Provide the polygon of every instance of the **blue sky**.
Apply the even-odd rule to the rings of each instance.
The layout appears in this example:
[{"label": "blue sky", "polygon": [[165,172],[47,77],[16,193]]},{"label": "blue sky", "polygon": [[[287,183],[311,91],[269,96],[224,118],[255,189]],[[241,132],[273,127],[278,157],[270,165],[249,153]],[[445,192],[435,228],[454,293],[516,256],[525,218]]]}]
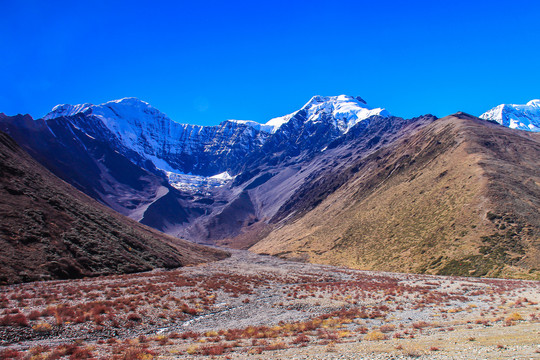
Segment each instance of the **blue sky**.
[{"label": "blue sky", "polygon": [[363,97],[370,105],[385,107],[394,115],[410,117],[428,113],[442,116],[462,110],[477,115],[501,103],[523,103],[540,96],[540,2],[520,0],[508,1],[316,1],[139,1],[40,1],[0,0],[0,111],[7,114],[28,113],[35,117],[42,116],[58,103],[99,103],[128,96],[135,96],[150,103],[178,122],[211,125],[227,119],[249,119],[262,122],[297,110],[314,95],[334,95],[345,94]]}]

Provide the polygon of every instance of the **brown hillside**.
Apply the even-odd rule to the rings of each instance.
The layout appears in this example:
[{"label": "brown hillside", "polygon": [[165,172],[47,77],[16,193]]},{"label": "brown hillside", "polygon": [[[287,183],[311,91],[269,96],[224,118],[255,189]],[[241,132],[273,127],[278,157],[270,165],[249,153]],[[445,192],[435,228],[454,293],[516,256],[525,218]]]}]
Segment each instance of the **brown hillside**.
[{"label": "brown hillside", "polygon": [[107,274],[129,273],[148,270],[159,267],[171,268],[225,258],[227,253],[197,245],[165,235],[129,219],[103,206],[53,175],[35,161],[26,153],[5,133],[0,133],[0,284],[37,280],[74,278]]},{"label": "brown hillside", "polygon": [[[458,113],[412,130],[403,130],[403,136],[353,164],[356,174],[314,208],[304,213],[300,211],[294,216],[277,224],[273,232],[250,249],[255,252],[272,254],[311,262],[346,265],[357,268],[390,271],[446,274],[452,275],[540,277],[540,139],[539,135],[504,128],[462,113]],[[320,181],[321,185],[330,188],[338,174],[333,174]]]}]

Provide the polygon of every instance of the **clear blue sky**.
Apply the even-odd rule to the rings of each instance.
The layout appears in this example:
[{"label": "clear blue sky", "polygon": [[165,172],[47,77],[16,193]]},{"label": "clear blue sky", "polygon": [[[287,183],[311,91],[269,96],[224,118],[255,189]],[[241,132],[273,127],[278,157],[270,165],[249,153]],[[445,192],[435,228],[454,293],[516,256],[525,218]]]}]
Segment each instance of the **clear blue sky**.
[{"label": "clear blue sky", "polygon": [[59,103],[99,103],[128,96],[135,96],[150,103],[180,123],[215,124],[226,119],[249,119],[261,122],[295,111],[314,95],[360,95],[371,105],[385,107],[394,115],[409,117],[427,113],[443,116],[461,110],[477,115],[499,103],[522,103],[540,96],[540,2],[535,0],[491,1],[413,1],[278,1],[64,1],[0,0],[0,111],[8,114],[27,113],[39,118]]}]

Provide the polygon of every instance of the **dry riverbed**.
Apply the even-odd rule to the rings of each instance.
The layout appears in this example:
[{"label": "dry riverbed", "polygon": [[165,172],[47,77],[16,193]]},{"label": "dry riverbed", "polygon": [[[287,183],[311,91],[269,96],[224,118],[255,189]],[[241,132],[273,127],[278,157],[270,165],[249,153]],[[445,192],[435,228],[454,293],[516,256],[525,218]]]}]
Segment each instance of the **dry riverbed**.
[{"label": "dry riverbed", "polygon": [[233,251],[232,257],[222,261],[174,270],[66,281],[39,282],[0,287],[0,359],[189,359],[194,358],[267,359],[394,359],[411,357],[437,359],[540,359],[540,282],[497,279],[460,278],[361,271],[335,267],[291,262],[267,256],[259,256],[243,251]]}]

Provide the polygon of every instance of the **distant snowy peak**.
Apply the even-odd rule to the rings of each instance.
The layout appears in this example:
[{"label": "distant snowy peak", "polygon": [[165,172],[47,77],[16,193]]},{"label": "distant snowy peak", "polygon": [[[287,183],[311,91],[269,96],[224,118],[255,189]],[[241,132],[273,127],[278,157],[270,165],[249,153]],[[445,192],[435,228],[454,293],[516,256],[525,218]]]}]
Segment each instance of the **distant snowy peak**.
[{"label": "distant snowy peak", "polygon": [[146,121],[155,122],[156,119],[164,119],[171,121],[167,116],[146,102],[133,97],[128,97],[107,102],[99,105],[95,105],[87,103],[76,105],[63,104],[55,106],[52,111],[43,117],[44,121],[64,116],[72,116],[80,113],[87,114],[91,114],[98,117],[105,122],[106,125],[112,125],[108,120],[113,119],[119,121],[140,123]]},{"label": "distant snowy peak", "polygon": [[486,112],[479,117],[488,120],[493,120],[504,126],[514,129],[536,132],[540,132],[540,99],[530,100],[527,104],[502,104]]},{"label": "distant snowy peak", "polygon": [[55,106],[52,111],[47,114],[43,117],[44,120],[48,120],[60,117],[66,116],[70,116],[74,115],[78,113],[83,113],[89,111],[93,104],[87,103],[83,104],[76,105],[64,104],[60,104]]},{"label": "distant snowy peak", "polygon": [[334,96],[322,96],[318,95],[311,98],[300,110],[288,115],[272,119],[265,124],[273,126],[273,132],[286,123],[298,113],[301,111],[306,111],[306,122],[311,122],[315,123],[323,121],[326,117],[333,119],[333,124],[341,133],[345,133],[358,123],[372,116],[378,115],[384,117],[389,117],[390,113],[386,110],[382,108],[375,108],[368,106],[366,102],[361,98],[344,95]]},{"label": "distant snowy peak", "polygon": [[105,108],[117,110],[125,113],[128,108],[131,113],[135,110],[147,109],[147,111],[155,112],[159,112],[158,110],[151,107],[148,103],[133,97],[128,97],[111,101],[98,105],[87,103],[75,105],[67,104],[61,104],[57,105],[47,114],[42,118],[46,120],[52,119],[64,116],[72,116],[81,113],[88,113]]},{"label": "distant snowy peak", "polygon": [[[160,160],[156,150],[166,142],[166,138],[172,133],[177,134],[199,130],[191,128],[197,126],[184,126],[174,122],[164,114],[146,102],[132,97],[128,97],[111,101],[98,105],[89,104],[73,105],[62,104],[55,106],[51,112],[44,117],[45,120],[51,120],[60,117],[70,117],[80,114],[89,119],[93,119],[114,134],[123,145],[150,160],[159,168],[167,170],[177,170]],[[75,118],[71,121],[75,126],[91,136],[104,135],[101,127],[95,128],[89,121]]]},{"label": "distant snowy peak", "polygon": [[371,108],[362,98],[343,95],[338,96],[332,96],[328,97],[318,96],[313,97],[304,107],[307,111],[307,121],[316,122],[320,120],[323,114],[330,115],[334,120],[334,124],[341,132],[345,133],[351,128],[361,121],[376,115],[384,117],[389,117],[390,113],[382,108]]},{"label": "distant snowy peak", "polygon": [[386,117],[390,116],[389,112],[382,108],[375,108],[368,106],[366,102],[360,97],[354,97],[345,95],[333,96],[324,96],[316,95],[309,100],[301,109],[290,114],[283,116],[274,118],[263,124],[247,120],[227,120],[245,124],[258,130],[273,134],[284,124],[288,122],[297,114],[303,110],[307,113],[306,122],[319,122],[324,117],[331,116],[334,120],[333,125],[340,130],[341,133],[345,133],[351,128],[359,122],[375,115]]}]

